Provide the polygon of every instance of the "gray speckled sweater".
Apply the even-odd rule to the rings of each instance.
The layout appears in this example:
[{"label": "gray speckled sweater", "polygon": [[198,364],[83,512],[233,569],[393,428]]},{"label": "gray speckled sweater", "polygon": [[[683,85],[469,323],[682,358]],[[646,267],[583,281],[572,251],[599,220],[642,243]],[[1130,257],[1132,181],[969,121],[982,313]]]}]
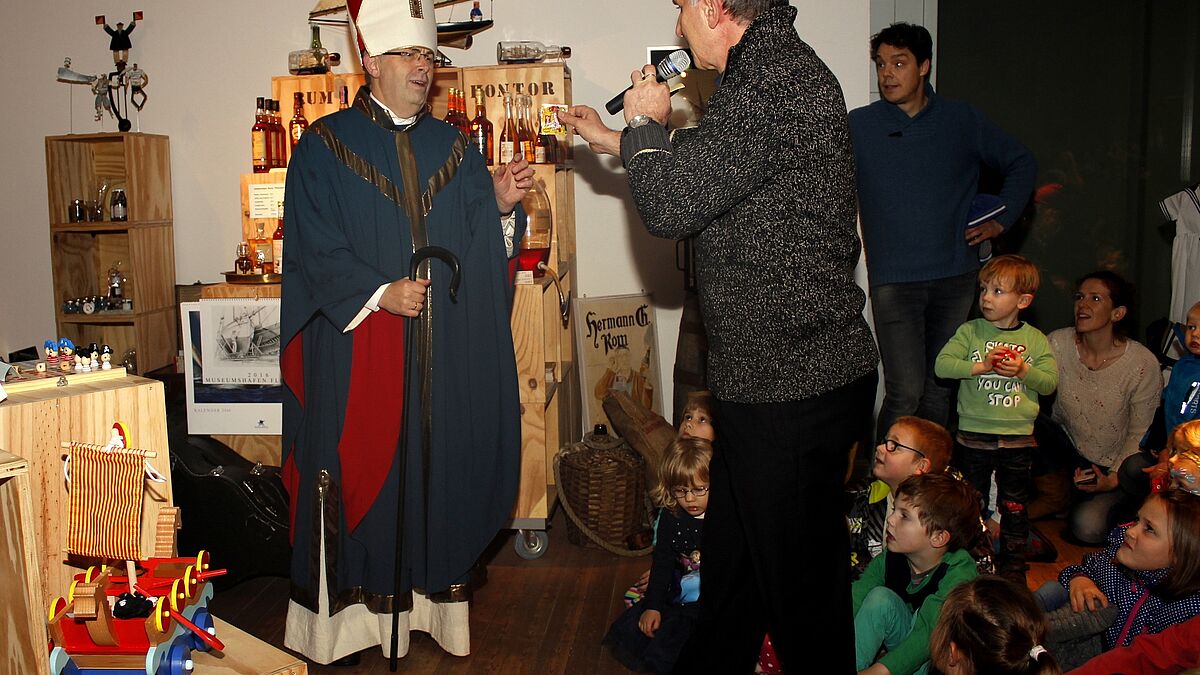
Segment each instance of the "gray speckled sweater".
[{"label": "gray speckled sweater", "polygon": [[675,239],[697,234],[697,268],[700,300],[709,343],[708,386],[719,399],[747,403],[790,401],[813,397],[848,383],[873,370],[879,358],[862,312],[866,296],[853,277],[861,246],[856,228],[855,174],[844,100],[837,79],[794,29],[796,9],[781,3],[756,18],[731,50],[721,84],[713,94],[699,126],[669,133],[654,122],[624,134],[622,151],[636,205],[650,234]]}]

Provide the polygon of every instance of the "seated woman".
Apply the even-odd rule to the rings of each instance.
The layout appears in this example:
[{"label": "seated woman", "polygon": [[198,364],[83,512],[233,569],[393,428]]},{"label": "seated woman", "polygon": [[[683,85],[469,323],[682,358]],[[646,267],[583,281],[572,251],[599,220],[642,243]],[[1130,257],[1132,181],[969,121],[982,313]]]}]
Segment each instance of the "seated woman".
[{"label": "seated woman", "polygon": [[1080,541],[1094,545],[1102,544],[1111,528],[1121,519],[1131,517],[1149,490],[1149,479],[1142,470],[1154,464],[1153,458],[1139,449],[1139,442],[1152,422],[1164,385],[1156,357],[1144,346],[1127,336],[1124,325],[1131,307],[1132,285],[1111,271],[1099,271],[1084,276],[1078,283],[1074,306],[1074,326],[1055,331],[1048,336],[1058,364],[1059,384],[1050,420],[1066,433],[1041,434],[1038,439],[1045,456],[1057,456],[1058,464],[1073,468],[1074,497],[1069,519],[1070,533]]}]

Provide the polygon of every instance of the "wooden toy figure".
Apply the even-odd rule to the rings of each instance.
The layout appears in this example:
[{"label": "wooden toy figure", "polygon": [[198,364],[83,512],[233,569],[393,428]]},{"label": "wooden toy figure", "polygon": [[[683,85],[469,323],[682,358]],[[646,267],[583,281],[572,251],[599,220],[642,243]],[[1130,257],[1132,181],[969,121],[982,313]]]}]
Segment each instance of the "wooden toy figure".
[{"label": "wooden toy figure", "polygon": [[75,363],[74,369],[76,373],[83,372],[90,372],[90,358],[81,351],[76,351],[74,355]]},{"label": "wooden toy figure", "polygon": [[58,341],[54,339],[49,339],[44,342],[45,359],[48,370],[58,370],[59,366],[58,347]]},{"label": "wooden toy figure", "polygon": [[75,344],[68,338],[61,338],[59,342],[59,367],[64,372],[71,372],[72,368],[76,361],[74,357],[75,353]]},{"label": "wooden toy figure", "polygon": [[109,47],[113,54],[113,59],[118,72],[124,71],[128,60],[128,53],[132,46],[129,34],[133,32],[140,17],[141,12],[135,12],[127,28],[123,22],[118,22],[115,29],[108,25],[103,14],[96,17],[96,24],[102,24],[105,31],[111,38]]},{"label": "wooden toy figure", "polygon": [[101,365],[101,369],[106,370],[112,369],[111,359],[113,354],[112,348],[109,345],[105,344],[101,347],[100,355]]},{"label": "wooden toy figure", "polygon": [[89,344],[88,352],[89,366],[91,370],[100,370],[99,346],[95,342]]}]

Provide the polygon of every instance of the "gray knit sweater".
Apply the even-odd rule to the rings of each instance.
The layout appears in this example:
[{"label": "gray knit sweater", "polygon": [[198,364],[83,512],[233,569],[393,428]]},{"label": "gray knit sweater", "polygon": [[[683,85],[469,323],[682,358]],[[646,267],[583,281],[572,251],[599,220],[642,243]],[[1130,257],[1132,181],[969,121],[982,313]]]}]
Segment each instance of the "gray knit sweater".
[{"label": "gray knit sweater", "polygon": [[866,296],[853,277],[861,246],[856,228],[855,175],[844,100],[836,78],[793,28],[796,10],[782,2],[754,20],[739,43],[730,50],[726,70],[698,127],[668,132],[654,122],[625,133],[621,148],[635,202],[648,231],[658,237],[679,238],[697,234],[697,273],[701,306],[709,343],[708,386],[719,399],[747,403],[791,401],[813,397],[853,381],[875,368],[879,357],[862,312]]}]

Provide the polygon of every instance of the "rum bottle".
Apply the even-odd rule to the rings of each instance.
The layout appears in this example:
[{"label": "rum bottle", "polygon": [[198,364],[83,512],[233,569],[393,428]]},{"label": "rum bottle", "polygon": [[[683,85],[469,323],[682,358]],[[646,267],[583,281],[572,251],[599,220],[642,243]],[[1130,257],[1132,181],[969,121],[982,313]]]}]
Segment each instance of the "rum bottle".
[{"label": "rum bottle", "polygon": [[301,92],[294,92],[294,114],[289,124],[290,138],[290,147],[294,149],[304,131],[307,129],[308,123],[303,113],[304,101],[304,94]]},{"label": "rum bottle", "polygon": [[513,100],[511,95],[505,94],[504,101],[506,118],[499,139],[498,149],[500,164],[506,164],[512,161],[518,151],[518,133],[516,120],[514,114]]},{"label": "rum bottle", "polygon": [[287,161],[287,132],[282,125],[280,113],[280,105],[278,100],[270,99],[271,119],[275,134],[275,151],[273,155],[273,168],[281,168],[286,167]]},{"label": "rum bottle", "polygon": [[251,133],[252,145],[252,164],[254,173],[266,173],[271,167],[269,150],[270,144],[270,128],[266,121],[264,97],[257,97],[255,120]]},{"label": "rum bottle", "polygon": [[493,126],[486,116],[483,89],[476,90],[475,98],[476,114],[471,122],[469,138],[474,145],[478,148],[483,155],[488,166],[494,165]]},{"label": "rum bottle", "polygon": [[536,159],[535,148],[535,140],[536,136],[533,130],[529,119],[530,105],[531,98],[527,96],[518,96],[519,111],[518,120],[518,135],[521,151],[526,161],[531,164],[535,163]]}]

